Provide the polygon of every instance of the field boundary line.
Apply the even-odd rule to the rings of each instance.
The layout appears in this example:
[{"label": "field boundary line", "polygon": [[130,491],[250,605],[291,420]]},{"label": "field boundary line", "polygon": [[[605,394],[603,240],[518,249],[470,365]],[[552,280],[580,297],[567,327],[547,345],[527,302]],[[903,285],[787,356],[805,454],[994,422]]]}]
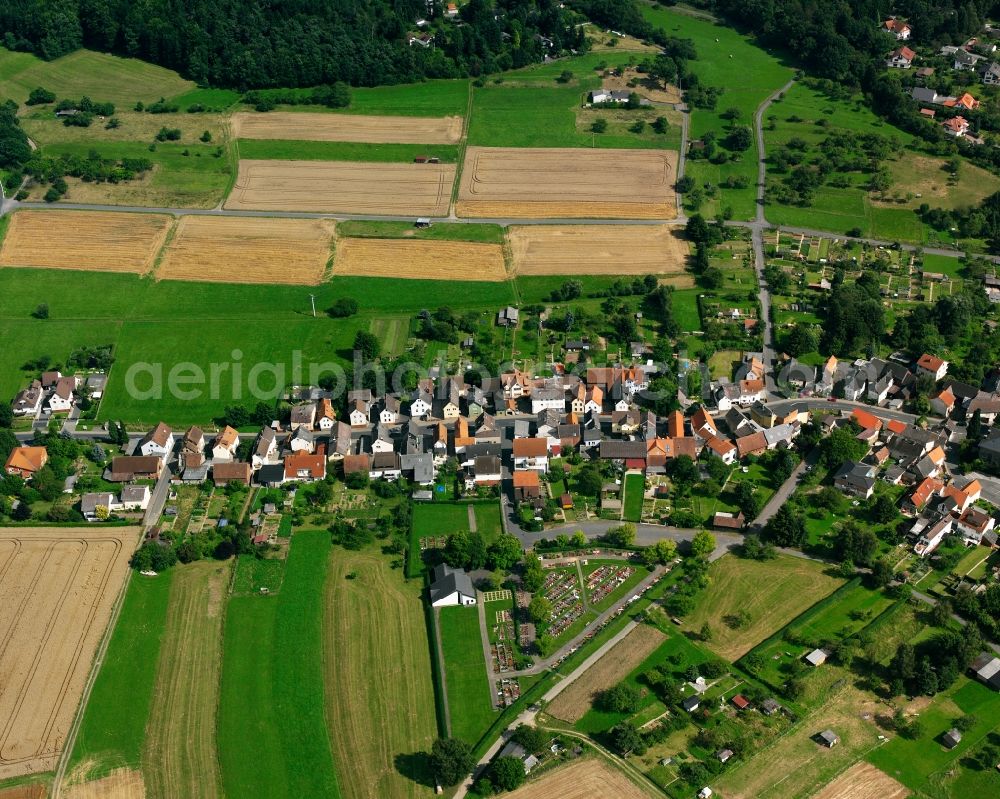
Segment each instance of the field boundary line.
[{"label": "field boundary line", "polygon": [[[85,713],[90,697],[119,618],[127,591],[133,577],[133,569],[129,566],[122,586],[117,597],[104,634],[92,661],[90,672],[74,718],[65,740],[62,752],[57,763],[49,799],[59,799],[62,784]],[[138,544],[144,535],[144,530],[141,529],[134,544]]]},{"label": "field boundary line", "polygon": [[509,227],[501,227],[501,247],[504,263],[505,270],[508,277],[508,282],[512,289],[516,306],[520,307],[523,300],[519,289],[513,254],[513,249],[509,237]]},{"label": "field boundary line", "polygon": [[154,255],[149,270],[141,277],[148,277],[157,280],[157,274],[178,231],[183,217],[179,216],[173,216],[169,227],[158,250]]},{"label": "field boundary line", "polygon": [[468,136],[471,120],[475,88],[472,81],[469,81],[467,107],[463,122],[463,129],[461,138],[458,144],[455,178],[453,183],[449,207],[449,217],[456,217],[458,197],[464,165],[465,157],[468,146]]}]

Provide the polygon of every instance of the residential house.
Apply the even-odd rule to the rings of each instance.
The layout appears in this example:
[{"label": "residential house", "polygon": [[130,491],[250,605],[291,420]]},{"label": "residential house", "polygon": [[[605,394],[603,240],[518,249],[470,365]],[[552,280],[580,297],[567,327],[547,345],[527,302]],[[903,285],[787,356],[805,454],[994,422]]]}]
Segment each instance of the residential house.
[{"label": "residential house", "polygon": [[886,61],[887,68],[910,69],[917,54],[907,46],[901,46],[890,53]]},{"label": "residential house", "polygon": [[409,413],[411,418],[418,419],[425,418],[429,416],[433,410],[433,397],[430,392],[422,391],[410,403]]},{"label": "residential house", "polygon": [[57,370],[52,371],[46,371],[42,373],[41,380],[42,387],[47,390],[53,388],[56,384],[63,376],[61,372]]},{"label": "residential house", "polygon": [[515,438],[513,442],[513,462],[515,470],[531,470],[543,473],[548,473],[548,444],[545,439],[533,438]]},{"label": "residential house", "polygon": [[912,31],[911,27],[904,21],[894,18],[889,18],[883,24],[883,30],[890,34],[898,41],[906,41],[910,39]]},{"label": "residential house", "polygon": [[432,582],[429,588],[430,604],[435,607],[450,606],[471,606],[476,604],[477,596],[470,577],[464,570],[451,568],[445,564],[438,564],[432,572]]},{"label": "residential house", "polygon": [[946,417],[950,416],[955,406],[955,396],[950,388],[944,388],[932,395],[929,400],[931,408],[936,414]]},{"label": "residential house", "polygon": [[957,109],[961,111],[975,111],[979,109],[981,102],[968,92],[966,92],[956,97],[945,99],[942,104],[944,107]]},{"label": "residential house", "polygon": [[139,479],[157,480],[164,465],[163,458],[155,456],[120,456],[113,458],[103,477],[110,482],[129,482]]},{"label": "residential house", "polygon": [[995,529],[996,521],[990,514],[981,509],[974,507],[968,507],[958,518],[955,523],[956,532],[962,535],[963,543],[967,546],[979,546],[983,541],[984,537]]},{"label": "residential house", "polygon": [[292,431],[296,431],[303,427],[310,430],[315,426],[316,418],[316,405],[312,402],[293,406],[290,411],[290,427]]},{"label": "residential house", "polygon": [[284,458],[284,477],[286,481],[314,481],[323,479],[326,475],[326,465],[327,459],[324,445],[320,445],[316,453],[312,454],[307,451],[298,451]]},{"label": "residential house", "polygon": [[499,485],[502,478],[502,465],[499,457],[487,455],[485,456],[477,456],[473,463],[473,479],[472,481],[475,486],[488,486]]},{"label": "residential house", "polygon": [[961,115],[942,121],[941,125],[947,134],[956,138],[963,138],[968,132],[970,127],[968,121]]},{"label": "residential house", "polygon": [[114,494],[109,492],[96,492],[84,494],[81,499],[80,509],[82,514],[87,521],[92,522],[105,519],[117,510],[119,504]]},{"label": "residential house", "polygon": [[875,471],[874,467],[868,464],[851,461],[846,461],[834,475],[834,487],[848,495],[868,499],[874,491],[876,481],[874,477]]},{"label": "residential house", "polygon": [[[980,62],[984,60],[984,57],[976,53],[971,52],[963,48],[954,48],[951,54],[953,61],[953,69],[960,71],[969,71],[976,70]],[[944,55],[946,50],[953,49],[945,46],[941,51]]]},{"label": "residential house", "polygon": [[402,466],[399,454],[395,452],[380,452],[373,455],[371,460],[370,475],[371,479],[380,479],[392,482],[398,480],[402,475]]},{"label": "residential house", "polygon": [[353,449],[353,441],[351,428],[347,423],[337,421],[334,434],[331,438],[331,445],[328,456],[329,460],[339,461],[351,453]]},{"label": "residential house", "polygon": [[667,416],[667,433],[670,438],[679,438],[685,436],[685,422],[683,414],[678,410],[670,412]]},{"label": "residential house", "polygon": [[247,462],[234,462],[225,462],[213,463],[212,470],[212,477],[214,484],[218,487],[226,486],[230,484],[249,485],[251,480],[252,472],[251,464]]},{"label": "residential house", "polygon": [[859,401],[865,394],[867,383],[867,376],[863,369],[853,369],[848,373],[843,382],[842,387],[843,396],[846,400],[854,402]]},{"label": "residential house", "polygon": [[629,436],[634,435],[640,431],[643,421],[643,414],[638,408],[629,408],[626,410],[617,410],[611,413],[611,431],[614,433]]},{"label": "residential house", "polygon": [[908,496],[904,497],[901,503],[901,508],[903,512],[913,515],[921,512],[932,497],[937,496],[944,487],[942,482],[931,477],[928,477],[921,481]]},{"label": "residential house", "polygon": [[750,414],[753,421],[762,428],[770,428],[777,424],[779,420],[778,414],[762,402],[758,401],[753,404],[750,409]]},{"label": "residential house", "polygon": [[948,366],[948,362],[934,355],[925,353],[917,360],[916,367],[917,373],[931,376],[935,381],[943,379],[947,372]]},{"label": "residential house", "polygon": [[970,417],[978,410],[983,423],[987,425],[993,425],[1000,414],[1000,399],[994,395],[987,395],[985,396],[978,396],[970,401],[966,409],[966,418]]},{"label": "residential house", "polygon": [[745,379],[734,383],[723,384],[717,389],[715,394],[717,407],[721,411],[727,411],[735,405],[746,407],[766,399],[766,393],[763,379]]},{"label": "residential house", "polygon": [[91,400],[98,400],[102,398],[107,384],[108,376],[103,373],[94,373],[87,376],[84,385],[86,392]]},{"label": "residential house", "polygon": [[147,457],[158,457],[165,460],[173,450],[175,443],[175,439],[170,427],[160,421],[139,443],[137,451]]},{"label": "residential house", "polygon": [[531,398],[531,412],[536,415],[544,410],[553,409],[561,412],[565,412],[566,396],[563,390],[556,388],[544,388],[532,393]]},{"label": "residential house", "polygon": [[945,459],[945,455],[943,450],[940,446],[936,446],[931,450],[919,461],[915,465],[913,469],[917,476],[924,479],[930,478],[934,478],[941,474],[944,467]]},{"label": "residential house", "polygon": [[252,469],[256,470],[267,464],[279,463],[278,452],[278,446],[275,432],[271,427],[266,427],[261,430],[256,441],[251,460]]},{"label": "residential house", "polygon": [[515,470],[512,477],[514,497],[516,501],[521,502],[529,501],[541,498],[541,486],[539,476],[539,472],[534,470]]},{"label": "residential house", "polygon": [[991,652],[984,652],[977,657],[970,666],[970,670],[977,680],[991,688],[1000,691],[1000,659]]},{"label": "residential house", "polygon": [[181,441],[181,454],[185,466],[198,466],[204,460],[205,444],[205,438],[203,430],[199,427],[193,425],[185,433]]},{"label": "residential house", "polygon": [[315,435],[309,427],[302,425],[289,437],[287,444],[288,449],[294,452],[314,453],[316,449],[316,442]]},{"label": "residential house", "polygon": [[712,417],[703,406],[700,406],[691,417],[691,427],[693,435],[698,438],[705,440],[718,436],[718,430]]},{"label": "residential house", "polygon": [[46,409],[51,413],[67,413],[72,409],[75,399],[76,379],[70,375],[66,377],[61,377],[57,382],[51,394],[46,402]]},{"label": "residential house", "polygon": [[835,357],[831,355],[820,369],[817,381],[817,392],[823,394],[828,394],[832,393],[837,377],[838,365],[838,361]]},{"label": "residential house", "polygon": [[227,425],[216,437],[212,445],[212,455],[213,461],[223,462],[235,460],[240,443],[238,431]]},{"label": "residential house", "polygon": [[48,463],[48,455],[46,447],[30,446],[20,446],[12,449],[6,460],[4,469],[6,474],[20,477],[25,480],[29,480]]},{"label": "residential house", "polygon": [[705,442],[705,446],[721,459],[725,464],[730,465],[735,462],[738,450],[736,446],[729,440],[718,437],[714,437],[709,439]]},{"label": "residential house", "polygon": [[508,306],[497,313],[497,325],[503,327],[516,327],[519,320],[519,310],[512,306]]},{"label": "residential house", "polygon": [[146,511],[152,496],[149,485],[126,485],[121,488],[119,505],[121,510],[128,512]]},{"label": "residential house", "polygon": [[758,432],[737,438],[735,442],[738,458],[742,460],[744,458],[753,455],[760,455],[767,451],[768,447],[766,438],[763,432]]},{"label": "residential house", "polygon": [[401,472],[412,482],[418,485],[427,486],[432,485],[435,479],[436,473],[433,456],[429,453],[404,453],[399,456],[399,467]]},{"label": "residential house", "polygon": [[994,62],[990,62],[984,66],[981,66],[979,70],[983,85],[992,86],[1000,84],[1000,65]]},{"label": "residential house", "polygon": [[18,393],[15,397],[12,403],[12,412],[15,417],[36,417],[39,413],[42,407],[43,389],[41,382],[37,380],[33,380],[29,386]]},{"label": "residential house", "polygon": [[370,403],[360,399],[349,400],[348,405],[348,416],[351,427],[363,427],[368,425],[369,419]]},{"label": "residential house", "polygon": [[346,455],[342,460],[342,466],[345,477],[355,474],[370,474],[371,464],[371,456],[365,452],[360,454]]},{"label": "residential house", "polygon": [[925,528],[914,548],[914,553],[921,557],[925,557],[933,552],[940,544],[946,535],[951,532],[953,525],[953,521],[951,517],[945,516],[931,525]]}]

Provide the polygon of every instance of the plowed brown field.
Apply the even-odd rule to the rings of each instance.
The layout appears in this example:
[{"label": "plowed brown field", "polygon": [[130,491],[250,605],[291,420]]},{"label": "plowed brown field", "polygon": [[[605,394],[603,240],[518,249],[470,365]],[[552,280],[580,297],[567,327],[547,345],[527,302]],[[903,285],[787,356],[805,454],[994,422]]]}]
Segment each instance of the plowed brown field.
[{"label": "plowed brown field", "polygon": [[0,528],[0,676],[0,779],[53,769],[78,705],[97,648],[126,577],[128,560],[138,535],[138,528]]},{"label": "plowed brown field", "polygon": [[557,718],[573,723],[582,718],[590,708],[594,698],[598,693],[616,685],[653,652],[665,640],[665,636],[657,629],[648,625],[640,625],[619,642],[550,703],[546,711]]},{"label": "plowed brown field", "polygon": [[330,255],[335,226],[332,220],[187,216],[182,218],[157,272],[157,278],[164,279],[242,283],[296,284],[315,285],[321,281]]},{"label": "plowed brown field", "polygon": [[693,277],[685,270],[689,247],[673,229],[665,225],[606,226],[594,225],[529,225],[510,227],[509,234],[515,272],[522,275],[620,274],[624,275],[647,274],[675,275],[677,284],[693,285]]},{"label": "plowed brown field", "polygon": [[74,211],[22,210],[13,215],[0,252],[0,266],[29,267],[136,273],[148,272],[172,222],[170,216],[134,213]]},{"label": "plowed brown field", "polygon": [[458,142],[462,134],[462,117],[440,117],[371,116],[321,113],[272,112],[265,113],[236,113],[232,118],[233,138],[258,139],[327,141],[373,143],[451,144]]},{"label": "plowed brown field", "polygon": [[447,241],[428,241],[393,239],[342,239],[338,244],[334,270],[335,275],[471,281],[501,281],[507,278],[501,246],[494,244]]},{"label": "plowed brown field", "polygon": [[677,215],[674,187],[676,152],[649,150],[493,148],[469,147],[466,154],[456,209],[458,216],[488,218],[604,218],[671,219]]},{"label": "plowed brown field", "polygon": [[241,209],[420,216],[442,216],[448,213],[456,166],[452,164],[425,164],[255,160],[241,160],[236,184],[225,204],[227,209]]},{"label": "plowed brown field", "polygon": [[650,795],[632,782],[620,772],[601,759],[591,758],[558,768],[506,795],[507,799],[588,799],[648,799]]}]

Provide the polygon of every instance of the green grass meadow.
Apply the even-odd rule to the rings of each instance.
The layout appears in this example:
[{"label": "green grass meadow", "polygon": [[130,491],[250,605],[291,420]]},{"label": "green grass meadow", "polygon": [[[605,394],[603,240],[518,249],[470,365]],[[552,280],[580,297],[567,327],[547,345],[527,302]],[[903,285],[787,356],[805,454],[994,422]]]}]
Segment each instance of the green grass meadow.
[{"label": "green grass meadow", "polygon": [[644,478],[642,474],[628,474],[625,478],[625,482],[624,486],[625,492],[623,508],[623,517],[625,521],[634,522],[639,522],[641,518],[643,503],[644,485]]},{"label": "green grass meadow", "polygon": [[467,741],[471,746],[476,744],[496,718],[496,714],[492,707],[480,631],[478,612],[475,607],[445,607],[440,609],[440,631],[442,642],[452,736]]},{"label": "green grass meadow", "polygon": [[458,156],[458,147],[453,145],[395,144],[382,144],[253,139],[240,139],[238,143],[239,155],[244,159],[311,160],[377,162],[393,162],[412,163],[417,155],[437,156],[443,163],[456,163]]},{"label": "green grass meadow", "polygon": [[273,797],[340,796],[324,714],[323,641],[322,637],[324,584],[330,541],[326,531],[298,532],[292,540],[282,591],[276,596],[243,596],[230,598],[226,620],[218,731],[218,748],[224,788],[229,796]]},{"label": "green grass meadow", "polygon": [[172,574],[168,570],[154,578],[132,575],[118,620],[88,701],[70,760],[70,771],[84,762],[90,765],[88,777],[98,778],[119,767],[140,768],[147,724],[149,718],[158,661],[167,613]]},{"label": "green grass meadow", "polygon": [[504,229],[497,225],[474,223],[461,223],[455,224],[437,223],[427,228],[416,228],[410,222],[388,221],[369,221],[350,220],[337,223],[337,231],[339,238],[410,238],[420,240],[435,240],[464,241],[499,244],[503,242]]}]

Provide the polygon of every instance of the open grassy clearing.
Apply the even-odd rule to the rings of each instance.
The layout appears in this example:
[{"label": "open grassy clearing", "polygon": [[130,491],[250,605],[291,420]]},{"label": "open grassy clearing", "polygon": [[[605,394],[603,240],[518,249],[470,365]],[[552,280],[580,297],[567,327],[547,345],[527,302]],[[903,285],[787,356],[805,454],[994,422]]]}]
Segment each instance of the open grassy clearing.
[{"label": "open grassy clearing", "polygon": [[502,281],[507,279],[502,248],[498,245],[478,243],[367,238],[363,239],[340,239],[333,268],[336,275],[470,281]]},{"label": "open grassy clearing", "polygon": [[338,223],[338,234],[344,238],[410,238],[418,240],[433,240],[466,241],[499,244],[503,242],[505,229],[497,225],[473,223],[436,223],[426,228],[417,228],[409,222],[389,221],[362,221],[350,220]]},{"label": "open grassy clearing", "polygon": [[137,101],[152,102],[161,97],[170,97],[194,89],[194,83],[183,79],[175,72],[135,59],[129,59],[91,51],[81,50],[48,62],[31,55],[0,48],[0,95],[23,103],[32,89],[42,86],[55,93],[61,98],[78,99],[86,94],[96,101],[132,105]]},{"label": "open grassy clearing", "polygon": [[76,211],[43,211],[21,210],[13,215],[0,252],[0,266],[90,270],[143,274],[149,271],[173,221],[165,215]]},{"label": "open grassy clearing", "polygon": [[[849,685],[830,695],[826,704],[770,746],[727,771],[715,780],[712,787],[728,799],[805,799],[821,789],[840,773],[878,745],[878,735],[882,732],[875,722],[875,715],[884,712],[884,707],[870,695]],[[831,750],[815,742],[813,736],[826,729],[833,730],[842,740]]]},{"label": "open grassy clearing", "polygon": [[649,799],[653,794],[630,780],[623,771],[611,765],[601,757],[591,757],[550,770],[536,780],[531,781],[507,795],[508,799],[550,799],[555,796],[561,799],[594,799],[598,797],[609,799]]},{"label": "open grassy clearing", "polygon": [[[751,125],[755,110],[768,96],[786,83],[793,75],[792,69],[733,29],[659,6],[640,4],[643,15],[651,23],[663,29],[670,35],[694,40],[699,59],[690,62],[690,68],[697,74],[703,85],[723,88],[724,92],[719,98],[715,110],[692,108],[690,122],[690,139],[695,140],[712,130],[722,139],[727,133],[730,123],[720,117],[730,107],[739,108],[741,115],[739,124]],[[731,208],[736,219],[749,219],[755,215],[755,186],[757,175],[757,143],[737,158],[721,165],[712,164],[704,160],[688,161],[686,171],[698,184],[709,183],[720,188],[715,198],[707,200],[701,211],[710,216],[727,207]],[[746,188],[722,188],[729,177],[746,179]]]},{"label": "open grassy clearing", "polygon": [[414,775],[400,765],[416,753],[428,751],[437,731],[428,639],[419,582],[406,583],[400,570],[391,569],[386,558],[377,553],[344,551],[332,550],[326,586],[324,633],[327,721],[339,782],[345,797],[388,799],[432,796],[432,775],[424,772]]},{"label": "open grassy clearing", "polygon": [[452,164],[457,162],[459,147],[452,145],[375,144],[368,143],[273,140],[240,140],[238,144],[239,156],[246,159],[261,160],[353,161],[379,163],[413,163],[417,156],[437,157],[442,163]]},{"label": "open grassy clearing", "polygon": [[[183,402],[166,393],[156,402],[129,394],[124,377],[134,363],[162,363],[164,378],[177,362],[192,361],[209,377],[211,363],[276,363],[281,385],[292,379],[292,352],[301,351],[307,380],[311,363],[350,365],[352,340],[359,329],[367,329],[374,317],[413,315],[421,309],[441,306],[441,282],[430,280],[408,280],[406,293],[398,291],[398,282],[387,278],[342,277],[323,283],[310,292],[294,286],[142,280],[137,275],[0,268],[0,293],[4,298],[0,312],[0,392],[11,398],[33,374],[21,370],[25,362],[46,355],[60,362],[79,346],[115,345],[116,361],[101,409],[102,417],[146,424],[162,417],[171,424],[206,424],[235,399],[242,402],[250,399],[248,366],[241,375],[224,372],[215,398],[206,384],[201,394]],[[515,301],[511,282],[456,282],[449,284],[448,304],[454,309],[490,312]],[[322,311],[344,296],[357,299],[363,310],[349,319],[331,320]],[[51,317],[45,321],[29,318],[40,303],[48,303]],[[275,379],[265,373],[259,380],[262,390],[272,390]],[[137,375],[135,385],[150,388],[149,375]],[[311,316],[309,293],[315,294],[318,319]]]},{"label": "open grassy clearing", "polygon": [[546,711],[555,717],[571,723],[577,722],[590,710],[594,697],[602,691],[615,686],[625,678],[666,640],[664,635],[654,627],[644,624],[638,626],[562,692],[547,706]]},{"label": "open grassy clearing", "polygon": [[557,225],[545,226],[528,225],[510,227],[509,236],[515,272],[520,275],[559,275],[604,274],[620,275],[653,274],[666,276],[672,284],[693,286],[693,278],[686,270],[689,246],[669,226],[653,225],[620,226],[610,225]]},{"label": "open grassy clearing", "polygon": [[414,506],[412,513],[412,527],[415,535],[419,537],[435,537],[446,536],[454,532],[465,531],[469,530],[467,505],[425,504],[419,504]]},{"label": "open grassy clearing", "polygon": [[[456,213],[467,217],[635,218],[672,219],[677,215],[673,184],[677,161],[676,152],[650,150],[519,149],[468,147],[462,173]],[[540,195],[542,185],[548,193]]]},{"label": "open grassy clearing", "polygon": [[322,279],[331,255],[335,225],[331,220],[186,216],[181,219],[157,270],[157,279],[253,283],[317,285]]},{"label": "open grassy clearing", "polygon": [[226,615],[217,740],[223,787],[228,796],[282,797],[341,796],[332,760],[330,736],[325,722],[323,653],[324,585],[330,548],[329,534],[325,531],[299,532],[292,539],[282,591],[274,596],[231,597]]},{"label": "open grassy clearing", "polygon": [[160,657],[172,581],[175,572],[169,571],[152,578],[137,576],[130,581],[122,608],[84,714],[70,761],[70,769],[95,778],[106,775],[114,769],[124,767],[137,769],[141,765],[147,725],[151,713],[157,665]]},{"label": "open grassy clearing", "polygon": [[[181,131],[178,142],[194,154],[190,158],[207,157],[227,141],[228,135],[224,116],[220,114],[194,114],[182,113],[152,114],[124,108],[116,110],[117,127],[109,128],[98,120],[88,127],[66,126],[61,119],[54,117],[51,106],[35,106],[20,121],[26,133],[49,154],[61,154],[64,145],[108,146],[115,143],[143,143],[146,147],[155,142],[156,135],[163,128]],[[212,141],[204,142],[200,139],[207,130]],[[156,142],[156,149],[168,145],[164,142]],[[147,157],[156,154],[147,150]]]},{"label": "open grassy clearing", "polygon": [[[866,759],[913,791],[923,795],[954,797],[960,799],[973,794],[962,793],[961,788],[966,785],[971,786],[979,782],[976,773],[964,768],[969,774],[964,780],[955,773],[962,758],[985,741],[986,736],[997,728],[1000,717],[1000,694],[963,675],[949,688],[933,697],[928,705],[918,708],[923,733],[918,738],[910,740],[895,736],[889,743],[868,755]],[[972,728],[963,733],[962,741],[953,749],[948,749],[941,743],[940,736],[954,726],[954,721],[962,715],[974,715],[977,721]],[[995,778],[991,784],[997,785]]]},{"label": "open grassy clearing", "polygon": [[441,79],[412,84],[403,84],[375,87],[354,87],[351,91],[351,106],[346,109],[331,109],[329,113],[351,115],[358,114],[427,117],[442,117],[466,114],[470,89],[470,81],[465,79]]},{"label": "open grassy clearing", "polygon": [[366,213],[390,215],[401,214],[440,216],[447,215],[456,168],[451,164],[422,164],[330,162],[255,160],[240,159],[237,181],[225,204],[225,208],[286,211]]},{"label": "open grassy clearing", "polygon": [[[712,564],[709,570],[709,587],[699,594],[695,609],[685,620],[685,628],[697,631],[707,622],[713,630],[713,639],[705,645],[726,660],[734,660],[836,589],[843,581],[825,574],[823,564],[783,555],[771,561],[751,561],[727,555]],[[736,620],[742,610],[750,615],[745,624]]]},{"label": "open grassy clearing", "polygon": [[394,116],[384,115],[331,114],[303,112],[273,112],[265,114],[244,112],[233,115],[231,122],[234,137],[246,139],[295,140],[371,143],[453,144],[461,138],[464,120],[459,116],[437,117]]},{"label": "open grassy clearing", "polygon": [[216,749],[216,723],[222,655],[224,605],[232,570],[232,562],[220,563],[212,560],[193,563],[177,568],[171,584],[170,609],[164,633],[142,767],[148,797],[201,797],[211,799],[222,796]]},{"label": "open grassy clearing", "polygon": [[444,607],[440,609],[439,621],[444,659],[444,666],[451,723],[452,736],[465,740],[472,745],[476,744],[497,717],[491,702],[490,691],[481,639],[478,613],[476,607]]},{"label": "open grassy clearing", "polygon": [[129,574],[127,562],[139,535],[138,527],[109,528],[35,527],[31,528],[0,528],[0,630],[4,631],[0,648],[0,711],[5,722],[0,733],[0,779],[54,769],[85,689],[93,660]]}]

